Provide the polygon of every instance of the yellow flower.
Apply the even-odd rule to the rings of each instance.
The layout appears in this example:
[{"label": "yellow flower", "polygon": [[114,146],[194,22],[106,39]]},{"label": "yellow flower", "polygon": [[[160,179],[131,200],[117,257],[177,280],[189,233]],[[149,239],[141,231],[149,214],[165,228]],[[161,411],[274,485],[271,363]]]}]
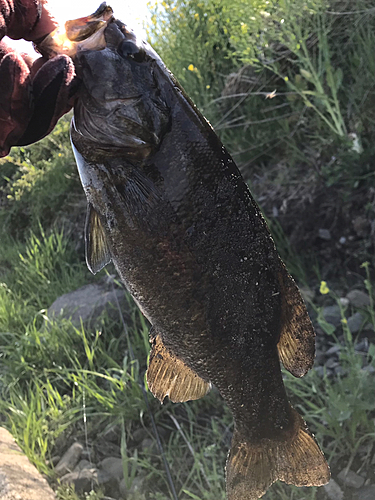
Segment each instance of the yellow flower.
[{"label": "yellow flower", "polygon": [[197,70],[196,69],[193,64],[191,64],[188,66],[188,70],[193,72],[193,71]]},{"label": "yellow flower", "polygon": [[206,85],[206,89],[210,89],[210,85]]},{"label": "yellow flower", "polygon": [[320,288],[320,292],[321,294],[325,294],[329,293],[330,290],[329,289],[326,282],[325,281],[321,281]]},{"label": "yellow flower", "polygon": [[195,13],[194,16],[195,19],[199,20],[199,13]]},{"label": "yellow flower", "polygon": [[62,155],[62,153],[58,153],[58,157],[61,157]]}]

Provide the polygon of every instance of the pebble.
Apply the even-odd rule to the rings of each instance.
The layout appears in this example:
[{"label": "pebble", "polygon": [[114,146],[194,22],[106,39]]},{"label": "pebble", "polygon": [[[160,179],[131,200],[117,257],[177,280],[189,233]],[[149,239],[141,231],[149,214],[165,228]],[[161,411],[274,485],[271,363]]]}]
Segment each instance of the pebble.
[{"label": "pebble", "polygon": [[343,500],[344,497],[343,492],[340,487],[337,483],[332,477],[329,482],[325,485],[323,486],[326,493],[330,500]]},{"label": "pebble", "polygon": [[328,356],[335,354],[340,352],[342,348],[342,346],[338,344],[334,345],[327,350],[325,354]]},{"label": "pebble", "polygon": [[374,500],[375,498],[375,485],[369,485],[361,488],[357,491],[357,495],[356,496],[357,500]]},{"label": "pebble", "polygon": [[341,297],[339,300],[341,305],[344,307],[347,307],[348,306],[350,302],[348,298],[345,297]]},{"label": "pebble", "polygon": [[329,241],[330,239],[331,241],[331,235],[329,230],[325,229],[319,229],[318,234],[321,239]]},{"label": "pebble", "polygon": [[339,364],[333,357],[331,358],[329,358],[325,364],[326,368],[332,369],[337,367]]},{"label": "pebble", "polygon": [[368,352],[369,346],[368,338],[363,338],[359,343],[355,344],[355,350],[359,352]]},{"label": "pebble", "polygon": [[338,305],[333,305],[331,306],[327,306],[323,308],[323,316],[326,321],[331,324],[337,327],[341,325],[341,314],[340,309]]},{"label": "pebble", "polygon": [[83,449],[84,448],[82,444],[76,441],[67,451],[60,460],[56,466],[55,469],[57,476],[61,477],[73,471],[76,466],[80,460]]},{"label": "pebble", "polygon": [[101,468],[111,476],[114,478],[119,480],[119,481],[123,478],[124,474],[123,467],[123,463],[121,458],[113,457],[107,457],[99,464]]},{"label": "pebble", "polygon": [[95,467],[89,460],[83,459],[77,464],[74,470],[75,473],[84,469],[89,469]]},{"label": "pebble", "polygon": [[126,498],[126,500],[145,500],[145,476],[136,476],[133,480],[129,488],[128,488],[126,484],[125,479],[122,479],[119,486],[119,491],[123,498]]},{"label": "pebble", "polygon": [[370,298],[365,292],[358,290],[353,289],[346,296],[352,306],[360,308],[363,308],[370,305]]},{"label": "pebble", "polygon": [[358,333],[360,330],[363,324],[365,319],[363,315],[359,312],[356,312],[355,314],[348,318],[347,323],[348,327],[352,334],[353,333]]},{"label": "pebble", "polygon": [[337,476],[340,481],[344,486],[358,489],[359,488],[364,484],[365,479],[354,472],[350,470],[347,470],[347,468],[344,468]]},{"label": "pebble", "polygon": [[94,489],[95,486],[101,485],[105,485],[113,481],[113,478],[106,472],[102,470],[95,468],[89,469],[84,469],[80,471],[72,472],[63,476],[61,479],[61,484],[68,484],[73,485],[77,493],[88,492]]}]

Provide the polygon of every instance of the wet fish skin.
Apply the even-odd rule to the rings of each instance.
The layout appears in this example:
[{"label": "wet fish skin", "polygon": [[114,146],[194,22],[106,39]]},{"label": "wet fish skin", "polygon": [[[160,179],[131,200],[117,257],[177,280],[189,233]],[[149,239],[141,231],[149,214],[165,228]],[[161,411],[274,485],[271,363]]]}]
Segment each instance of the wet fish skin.
[{"label": "wet fish skin", "polygon": [[[212,129],[180,87],[148,44],[140,44],[120,21],[109,22],[105,31],[106,49],[79,51],[73,60],[82,85],[76,102],[71,132],[72,143],[89,207],[86,231],[88,265],[95,272],[112,259],[125,284],[153,326],[149,385],[160,400],[169,394],[172,400],[194,399],[203,395],[211,383],[216,385],[233,413],[235,429],[227,465],[227,493],[230,500],[258,499],[277,478],[298,485],[322,485],[329,480],[329,469],[321,452],[302,419],[289,404],[281,376],[279,357],[293,374],[300,377],[311,367],[314,357],[314,333],[300,294],[280,259],[261,213],[232,159]],[[176,390],[186,385],[187,391]]]}]

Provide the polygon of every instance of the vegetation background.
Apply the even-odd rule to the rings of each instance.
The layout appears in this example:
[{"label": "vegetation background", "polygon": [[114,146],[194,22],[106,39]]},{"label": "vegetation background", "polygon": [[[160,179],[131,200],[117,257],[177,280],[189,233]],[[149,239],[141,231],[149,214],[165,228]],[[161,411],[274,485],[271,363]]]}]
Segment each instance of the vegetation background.
[{"label": "vegetation background", "polygon": [[[169,0],[150,6],[153,16],[147,31],[152,44],[220,136],[237,163],[268,220],[281,255],[306,296],[322,349],[337,348],[341,370],[333,374],[318,366],[300,381],[284,373],[292,403],[298,407],[326,453],[334,479],[344,466],[362,474],[371,485],[375,483],[371,462],[374,452],[374,400],[372,392],[374,365],[374,317],[372,288],[375,222],[374,206],[375,124],[375,9],[372,0],[276,0]],[[56,486],[60,500],[77,499],[73,490],[60,486],[48,461],[77,439],[89,445],[116,428],[128,490],[140,477],[143,487],[128,494],[128,498],[171,498],[171,480],[180,499],[224,499],[224,465],[232,428],[231,417],[216,390],[200,401],[180,405],[160,404],[141,389],[148,355],[148,326],[129,298],[130,315],[127,322],[128,337],[121,322],[104,315],[97,329],[75,327],[67,320],[46,320],[45,311],[57,297],[104,276],[92,277],[85,266],[82,239],[86,208],[68,138],[69,118],[63,118],[49,137],[28,148],[15,148],[0,164],[0,416],[31,460]],[[362,289],[370,296],[370,305],[361,310],[366,320],[354,337],[346,321],[356,311],[342,298],[351,289]],[[300,489],[276,483],[266,495],[267,499],[323,499],[327,494],[323,488]],[[134,435],[141,427],[155,443],[152,420],[156,422],[171,473],[169,481],[157,448],[139,450],[134,444]],[[324,307],[337,303],[341,313],[341,326],[334,326],[325,319]],[[365,353],[355,348],[365,337],[368,343]],[[89,495],[92,499],[105,497],[101,490]],[[346,499],[356,498],[349,488],[344,491]]]}]

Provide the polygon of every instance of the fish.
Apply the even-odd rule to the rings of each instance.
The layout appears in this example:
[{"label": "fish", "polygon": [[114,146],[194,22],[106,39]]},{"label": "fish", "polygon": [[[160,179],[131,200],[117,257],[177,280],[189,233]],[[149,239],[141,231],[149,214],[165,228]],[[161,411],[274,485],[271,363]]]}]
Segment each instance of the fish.
[{"label": "fish", "polygon": [[[315,353],[315,333],[300,291],[282,261],[260,210],[234,161],[212,128],[153,49],[113,15],[104,3],[93,15],[69,24],[75,49],[71,52],[80,86],[75,100],[71,131],[71,141],[81,181],[88,203],[85,237],[87,266],[95,274],[110,262],[114,264],[121,279],[152,326],[150,332],[151,351],[147,371],[148,388],[162,403],[167,396],[174,403],[202,398],[215,384],[233,415],[234,429],[226,466],[226,491],[228,500],[254,500],[260,498],[276,480],[299,486],[318,486],[326,484],[330,477],[329,467],[320,448],[301,415],[290,405],[283,382],[281,364],[296,377],[302,377],[313,365]],[[91,22],[81,35],[78,30]]]}]

